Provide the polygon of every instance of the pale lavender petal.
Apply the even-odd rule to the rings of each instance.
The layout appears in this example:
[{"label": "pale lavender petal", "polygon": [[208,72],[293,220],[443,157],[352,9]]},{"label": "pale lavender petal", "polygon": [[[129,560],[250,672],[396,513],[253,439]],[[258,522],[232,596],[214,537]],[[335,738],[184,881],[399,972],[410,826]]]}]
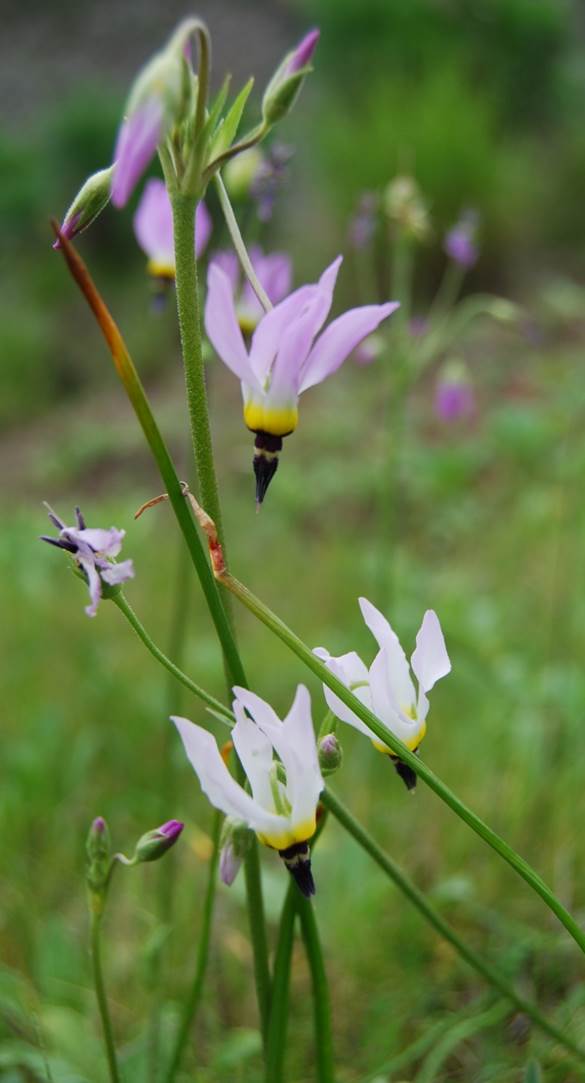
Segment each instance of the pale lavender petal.
[{"label": "pale lavender petal", "polygon": [[287,296],[291,288],[292,276],[292,265],[290,257],[284,252],[274,252],[261,258],[253,264],[259,279],[273,305],[277,304]]},{"label": "pale lavender petal", "polygon": [[306,361],[299,390],[304,391],[320,382],[337,370],[357,345],[377,328],[379,324],[399,307],[399,302],[390,302],[385,304],[366,306],[350,310],[334,320],[319,338]]},{"label": "pale lavender petal", "polygon": [[[115,557],[120,552],[122,541],[125,536],[125,531],[113,527],[109,529],[89,528],[75,532],[79,540],[87,545],[89,545],[94,552],[107,557]],[[67,532],[72,535],[74,532],[70,530]]]},{"label": "pale lavender petal", "polygon": [[85,607],[86,614],[90,617],[95,617],[101,596],[101,581],[93,561],[85,559],[78,554],[77,557],[79,563],[87,575],[89,593],[91,602],[90,605]]},{"label": "pale lavender petal", "polygon": [[172,209],[166,187],[162,180],[154,178],[147,181],[134,218],[134,231],[139,244],[150,260],[173,268],[175,263],[173,237]]},{"label": "pale lavender petal", "polygon": [[235,879],[238,873],[242,863],[242,857],[236,855],[234,844],[229,839],[221,850],[219,865],[219,872],[221,881],[227,886],[231,886]]},{"label": "pale lavender petal", "polygon": [[195,233],[196,256],[199,258],[206,249],[212,230],[212,218],[204,202],[200,201],[196,210]]},{"label": "pale lavender petal", "polygon": [[411,658],[412,669],[420,684],[421,688],[425,693],[431,690],[437,680],[447,675],[452,670],[439,620],[434,610],[427,610],[416,638],[416,647]]},{"label": "pale lavender petal", "polygon": [[205,325],[208,336],[214,348],[227,367],[244,382],[261,390],[250,364],[237,318],[229,278],[216,263],[211,263],[208,272],[208,289],[205,310]]},{"label": "pale lavender petal", "polygon": [[120,208],[126,204],[137,182],[153,156],[160,141],[163,117],[163,103],[159,97],[151,97],[124,120],[119,131],[114,155],[115,169],[112,185],[111,197],[113,205]]},{"label": "pale lavender petal", "polygon": [[213,253],[213,264],[219,267],[225,274],[228,277],[233,296],[237,293],[240,279],[240,266],[238,258],[234,251],[227,249],[223,249]]},{"label": "pale lavender petal", "polygon": [[132,559],[113,564],[108,564],[100,569],[101,578],[109,585],[118,585],[134,577],[135,573]]}]

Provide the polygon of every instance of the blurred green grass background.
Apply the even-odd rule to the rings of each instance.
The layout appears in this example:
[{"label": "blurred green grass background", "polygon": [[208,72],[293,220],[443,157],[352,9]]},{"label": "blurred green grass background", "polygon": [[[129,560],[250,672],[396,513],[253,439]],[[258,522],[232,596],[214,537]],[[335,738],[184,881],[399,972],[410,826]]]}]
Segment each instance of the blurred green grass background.
[{"label": "blurred green grass background", "polygon": [[[308,23],[323,28],[315,74],[281,136],[296,147],[289,184],[279,203],[269,243],[290,247],[299,283],[346,247],[347,218],[362,188],[382,186],[397,170],[414,172],[430,202],[437,235],[420,260],[416,306],[423,311],[441,272],[440,235],[464,205],[476,205],[482,216],[482,256],[469,287],[497,290],[522,302],[539,338],[483,325],[464,346],[480,399],[473,424],[448,430],[432,416],[432,374],[408,401],[397,486],[386,474],[391,355],[364,369],[348,364],[334,381],[310,393],[261,516],[254,515],[249,438],[241,423],[238,387],[223,367],[209,362],[212,419],[233,567],[309,644],[373,655],[355,600],[362,593],[387,610],[408,651],[427,605],[441,614],[454,671],[434,692],[424,758],[531,862],[577,915],[584,915],[582,810],[585,617],[583,613],[583,295],[585,137],[581,121],[585,71],[583,14],[580,5],[549,0],[463,3],[308,0],[303,5],[249,5],[259,69],[264,76]],[[84,590],[57,554],[39,546],[45,497],[66,517],[78,501],[92,524],[124,526],[138,574],[127,595],[158,643],[166,645],[179,553],[174,523],[164,506],[133,523],[134,509],[161,488],[96,331],[48,242],[47,217],[62,212],[86,174],[108,161],[127,86],[135,69],[172,27],[172,14],[118,14],[109,37],[142,31],[107,83],[96,78],[96,43],[83,31],[96,17],[83,3],[51,58],[56,69],[77,57],[66,94],[51,102],[37,73],[0,133],[3,288],[0,297],[0,411],[5,509],[0,537],[3,687],[0,1075],[11,1083],[48,1078],[43,1049],[55,1079],[72,1083],[105,1079],[87,957],[83,864],[86,827],[98,812],[109,819],[116,847],[129,850],[140,833],[170,816],[186,820],[186,835],[163,864],[118,877],[107,918],[107,968],[126,1081],[146,1079],[145,1023],[152,1005],[152,956],[161,934],[156,917],[160,877],[175,880],[176,919],[165,943],[165,1030],[171,1030],[194,952],[208,850],[209,810],[165,723],[170,707],[202,720],[200,707],[168,682],[110,605],[92,623],[83,614]],[[317,907],[332,982],[336,1047],[342,1083],[380,1080],[521,1080],[530,1055],[541,1057],[547,1081],[566,1083],[578,1077],[560,1054],[511,1012],[479,1029],[490,995],[332,823],[316,853]],[[345,762],[335,787],[449,919],[577,1039],[585,1040],[585,1003],[578,952],[534,896],[421,786],[411,799],[388,764],[357,735],[343,730]],[[108,211],[80,245],[128,339],[184,476],[191,471],[173,306],[154,314],[129,214]],[[207,996],[184,1079],[259,1081],[258,1040],[241,884],[220,892]],[[249,615],[238,613],[238,631],[253,688],[284,711],[304,671]],[[192,585],[184,668],[220,696],[222,667],[198,589]],[[313,1079],[309,980],[300,950],[296,958],[288,1067],[295,1083]],[[218,35],[215,66],[248,75],[243,7],[227,3],[200,9]],[[286,882],[275,857],[264,856],[268,911],[274,924]],[[33,8],[8,19],[13,34],[48,17]],[[343,272],[340,303],[355,303],[359,283],[349,266]],[[452,1050],[434,1067],[424,1061],[439,1045],[441,1028],[454,1037]],[[478,1033],[456,1043],[456,1028],[470,1016]],[[49,25],[71,16],[70,5],[55,4]],[[319,687],[309,679],[317,720],[324,705]]]}]

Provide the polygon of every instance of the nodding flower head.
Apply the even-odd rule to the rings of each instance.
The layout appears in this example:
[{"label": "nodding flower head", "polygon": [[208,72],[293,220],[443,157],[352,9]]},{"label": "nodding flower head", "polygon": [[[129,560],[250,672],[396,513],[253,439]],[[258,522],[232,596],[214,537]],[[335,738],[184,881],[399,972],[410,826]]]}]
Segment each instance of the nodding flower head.
[{"label": "nodding flower head", "polygon": [[449,258],[465,269],[471,269],[478,260],[477,234],[479,223],[479,217],[476,211],[468,210],[463,213],[458,221],[446,234],[444,240],[444,249]]},{"label": "nodding flower head", "polygon": [[[303,893],[309,895],[314,893],[308,842],[315,832],[317,803],[324,784],[319,766],[317,748],[311,716],[310,696],[306,688],[300,684],[288,715],[282,722],[269,704],[250,691],[236,687],[233,708],[237,720],[232,732],[233,743],[250,785],[251,795],[231,776],[212,734],[184,718],[173,717],[188,757],[199,779],[203,791],[214,806],[253,830],[263,844],[278,851]],[[228,877],[234,872],[231,853],[225,872]]]},{"label": "nodding flower head", "polygon": [[254,464],[257,505],[261,504],[277,466],[283,438],[295,430],[298,420],[298,399],[301,393],[321,382],[338,369],[359,343],[399,306],[397,302],[355,308],[338,317],[320,334],[331,307],[335,283],[341,260],[339,256],[324,272],[317,283],[304,286],[294,291],[260,319],[247,348],[239,325],[230,277],[216,263],[209,267],[205,322],[207,333],[218,355],[242,383],[245,425],[256,435]]},{"label": "nodding flower head", "polygon": [[[416,638],[416,646],[409,664],[397,637],[386,618],[365,598],[360,598],[359,603],[365,623],[377,641],[380,649],[369,669],[355,651],[336,657],[323,648],[316,648],[314,652],[341,681],[412,751],[416,752],[426,732],[426,722],[429,706],[427,694],[438,680],[450,672],[451,667],[439,621],[433,610],[427,610]],[[408,789],[413,789],[416,783],[416,776],[413,770],[405,764],[371,731],[367,725],[326,686],[324,686],[325,699],[331,711],[341,720],[368,736],[378,750],[390,756]],[[411,675],[411,669],[418,683],[417,694]]]},{"label": "nodding flower head", "polygon": [[[264,310],[247,278],[243,276],[238,258],[233,250],[225,250],[214,253],[213,261],[229,278],[239,325],[244,334],[251,334],[264,314]],[[259,246],[251,246],[249,252],[251,262],[258,279],[272,304],[276,305],[289,293],[291,285],[292,269],[290,257],[284,252],[276,252],[265,255]]]},{"label": "nodding flower head", "polygon": [[[175,261],[172,210],[166,187],[162,180],[153,177],[146,184],[134,217],[134,231],[138,242],[148,258],[147,271],[155,278],[173,282],[175,275]],[[198,258],[202,255],[208,243],[212,228],[212,219],[205,205],[201,200],[197,207],[195,225],[195,250]]]},{"label": "nodding flower head", "polygon": [[132,559],[117,563],[113,560],[120,552],[125,531],[116,529],[87,528],[79,508],[76,508],[76,526],[67,526],[47,504],[46,506],[50,520],[59,532],[58,538],[41,535],[42,540],[67,552],[73,557],[89,589],[90,603],[85,610],[88,616],[95,617],[100,599],[116,590],[124,582],[134,576],[134,569]]}]

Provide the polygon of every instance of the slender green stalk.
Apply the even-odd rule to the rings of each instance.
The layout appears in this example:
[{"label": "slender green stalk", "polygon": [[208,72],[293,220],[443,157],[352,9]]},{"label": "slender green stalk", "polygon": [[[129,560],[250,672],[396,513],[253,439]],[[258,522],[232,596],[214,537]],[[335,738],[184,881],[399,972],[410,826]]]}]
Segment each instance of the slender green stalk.
[{"label": "slender green stalk", "polygon": [[169,1067],[164,1077],[166,1083],[173,1083],[181,1064],[192,1027],[200,1004],[208,962],[212,921],[216,891],[222,819],[222,814],[216,811],[214,815],[212,835],[213,847],[209,865],[207,884],[203,910],[202,924],[198,943],[196,967],[190,991],[184,1003],[181,1021],[174,1048],[170,1060]]},{"label": "slender green stalk", "polygon": [[111,1083],[120,1083],[120,1077],[118,1067],[112,1026],[106,996],[101,959],[101,926],[102,910],[97,911],[94,904],[91,908],[90,946],[94,984],[103,1033],[109,1072]]},{"label": "slender green stalk", "polygon": [[202,349],[201,322],[197,267],[194,244],[197,198],[173,192],[172,200],[176,272],[176,293],[189,415],[199,489],[202,503],[215,522],[220,540],[224,545],[224,539],[220,503],[214,464]]},{"label": "slender green stalk", "polygon": [[243,270],[265,312],[269,312],[273,307],[254,270],[234,213],[223,180],[218,172],[214,179],[220,203],[230,235]]},{"label": "slender green stalk", "polygon": [[126,618],[140,639],[150,652],[168,671],[172,676],[217,713],[222,716],[231,724],[233,720],[233,716],[230,710],[222,703],[192,680],[156,646],[122,592],[120,592],[112,597],[113,601]]},{"label": "slender green stalk", "polygon": [[427,1056],[421,1069],[415,1077],[414,1083],[432,1083],[437,1079],[439,1071],[446,1060],[457,1047],[480,1031],[496,1025],[504,1018],[508,1011],[507,1005],[497,1002],[484,1012],[476,1014],[469,1018],[458,1021],[433,1048]]},{"label": "slender green stalk", "polygon": [[289,1010],[289,991],[293,944],[294,940],[294,925],[297,912],[296,900],[297,890],[295,883],[291,880],[285,898],[280,918],[279,936],[274,960],[271,1010],[266,1045],[266,1070],[265,1079],[266,1083],[282,1083]]},{"label": "slender green stalk", "polygon": [[253,952],[254,971],[257,997],[263,1040],[265,1047],[270,1017],[271,995],[271,979],[268,958],[268,947],[262,890],[258,844],[254,838],[246,857],[244,865],[249,923]]},{"label": "slender green stalk", "polygon": [[331,1011],[329,989],[314,910],[311,900],[304,897],[297,890],[296,895],[296,904],[300,919],[303,938],[310,969],[313,989],[313,1000],[316,1058],[316,1076],[318,1083],[334,1083],[335,1079],[332,1038],[330,1021]]},{"label": "slender green stalk", "polygon": [[585,933],[577,922],[535,870],[501,837],[461,800],[455,794],[419,757],[413,753],[320,661],[306,644],[275,614],[243,585],[226,571],[215,571],[219,581],[237,597],[251,612],[286,644],[293,653],[358,716],[381,741],[405,763],[485,842],[493,849],[530,885],[562,923],[578,945],[585,953]]},{"label": "slender green stalk", "polygon": [[447,941],[469,965],[513,1003],[518,1010],[528,1015],[539,1028],[580,1060],[585,1062],[585,1052],[544,1016],[540,1012],[536,1006],[516,993],[512,985],[499,971],[465,943],[393,860],[376,842],[329,788],[320,796],[323,804],[356,841],[372,858],[443,939]]}]

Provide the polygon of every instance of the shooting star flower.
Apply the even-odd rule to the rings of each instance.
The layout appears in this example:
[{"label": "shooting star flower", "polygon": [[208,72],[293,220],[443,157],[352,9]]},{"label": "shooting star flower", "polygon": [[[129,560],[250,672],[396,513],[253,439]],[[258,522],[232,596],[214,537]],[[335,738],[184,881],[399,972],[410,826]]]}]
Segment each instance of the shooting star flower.
[{"label": "shooting star flower", "polygon": [[87,528],[79,508],[76,508],[76,526],[68,527],[49,506],[45,504],[50,520],[59,532],[58,538],[43,535],[40,539],[63,550],[72,555],[89,588],[90,604],[84,609],[89,617],[95,616],[100,599],[108,589],[118,586],[134,576],[134,569],[132,560],[115,563],[114,559],[120,552],[125,531],[116,529]]},{"label": "shooting star flower", "polygon": [[[147,182],[134,217],[134,230],[137,241],[148,257],[147,270],[154,278],[173,281],[175,277],[175,261],[172,210],[166,187],[162,180],[154,178]],[[195,226],[195,248],[197,259],[201,256],[207,246],[212,228],[211,216],[204,203],[200,202],[197,207]]]},{"label": "shooting star flower", "polygon": [[315,889],[312,875],[308,842],[315,832],[318,799],[324,785],[320,769],[311,713],[310,697],[306,688],[299,684],[291,709],[282,722],[269,705],[254,693],[239,687],[234,687],[235,699],[233,705],[236,722],[232,732],[234,746],[249,781],[252,793],[247,793],[231,776],[212,734],[184,718],[171,718],[180,733],[186,754],[198,777],[203,791],[214,806],[252,829],[263,844],[277,851],[302,892],[307,896],[314,894]]},{"label": "shooting star flower", "polygon": [[324,272],[317,283],[296,289],[259,320],[248,352],[239,325],[230,278],[220,267],[212,263],[209,269],[205,321],[207,333],[218,355],[242,383],[245,425],[256,435],[254,463],[257,505],[261,504],[277,467],[283,438],[294,431],[298,422],[298,399],[300,394],[322,381],[338,369],[359,343],[399,306],[397,302],[359,307],[348,311],[336,319],[319,335],[331,307],[335,283],[341,260],[339,256]]},{"label": "shooting star flower", "polygon": [[[429,706],[427,694],[438,680],[450,672],[451,667],[438,617],[432,610],[427,610],[416,638],[416,646],[409,664],[397,637],[386,618],[365,598],[360,598],[359,602],[364,621],[378,643],[379,650],[369,669],[355,651],[334,658],[325,648],[316,648],[314,652],[341,681],[413,752],[417,751],[426,732],[426,722]],[[377,749],[391,757],[398,773],[410,790],[416,785],[416,776],[413,770],[401,761],[337,695],[324,685],[325,699],[331,711],[339,718],[370,738]],[[415,689],[410,668],[418,683],[418,695]]]},{"label": "shooting star flower", "polygon": [[[264,314],[264,310],[247,278],[243,276],[236,253],[230,250],[216,252],[212,260],[228,276],[232,290],[239,325],[244,334],[251,334]],[[250,260],[259,281],[273,305],[277,304],[289,293],[291,285],[292,270],[290,257],[284,252],[276,252],[265,255],[259,246],[252,246],[249,251]]]}]

